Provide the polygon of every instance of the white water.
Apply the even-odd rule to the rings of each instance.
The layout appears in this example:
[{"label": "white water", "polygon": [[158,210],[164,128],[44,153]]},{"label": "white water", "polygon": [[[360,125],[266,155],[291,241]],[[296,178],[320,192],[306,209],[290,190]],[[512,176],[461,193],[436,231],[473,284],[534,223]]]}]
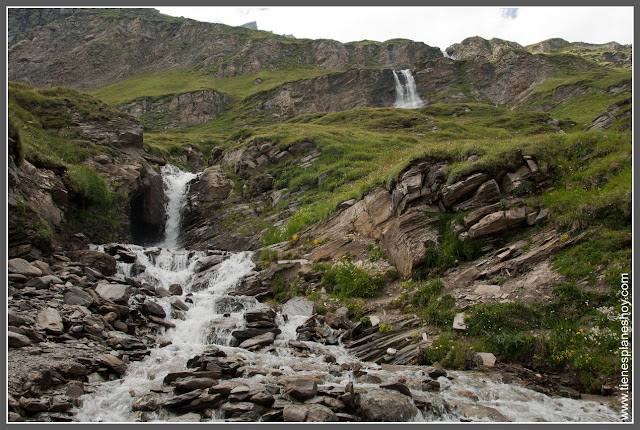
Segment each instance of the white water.
[{"label": "white water", "polygon": [[396,99],[394,107],[399,108],[411,109],[420,107],[424,105],[424,103],[418,95],[414,78],[410,70],[406,69],[400,72],[403,77],[403,83],[394,69],[393,73],[395,85]]},{"label": "white water", "polygon": [[174,249],[179,247],[179,238],[182,210],[185,203],[187,194],[186,190],[188,182],[195,178],[198,175],[188,172],[183,172],[173,165],[167,164],[161,168],[166,199],[165,210],[166,217],[165,228],[165,240],[159,245],[165,248],[169,248]]},{"label": "white water", "polygon": [[[170,345],[150,348],[150,354],[143,361],[131,362],[125,375],[120,380],[104,381],[96,374],[92,375],[88,386],[96,392],[82,396],[83,406],[77,410],[76,419],[83,422],[135,422],[140,420],[140,415],[130,409],[134,401],[154,389],[162,388],[163,379],[168,373],[186,370],[187,361],[202,352],[207,344],[216,344],[230,356],[234,356],[242,360],[246,369],[256,369],[258,374],[244,377],[242,382],[251,387],[258,387],[267,384],[277,385],[282,377],[308,375],[318,376],[323,380],[322,387],[342,387],[352,381],[357,391],[377,389],[380,384],[362,383],[357,380],[352,371],[340,370],[339,365],[359,363],[363,371],[381,378],[384,384],[394,382],[403,376],[414,397],[428,397],[438,412],[420,411],[413,421],[458,421],[464,415],[454,405],[467,403],[493,407],[512,421],[527,422],[563,422],[578,421],[589,422],[618,421],[616,411],[596,402],[550,397],[515,385],[500,382],[495,375],[472,372],[449,372],[455,379],[439,378],[442,388],[439,395],[422,392],[419,387],[426,376],[424,366],[406,366],[401,370],[387,371],[375,363],[360,362],[339,345],[331,346],[308,341],[304,342],[310,348],[306,356],[301,356],[287,345],[288,340],[296,338],[296,328],[308,318],[310,311],[309,304],[297,297],[285,305],[276,319],[282,331],[271,348],[254,352],[231,346],[231,331],[246,327],[243,316],[245,311],[261,305],[254,297],[230,297],[226,293],[255,268],[249,252],[231,254],[213,271],[204,288],[192,288],[196,279],[195,271],[198,261],[207,257],[207,253],[181,249],[147,248],[135,245],[123,245],[138,256],[136,263],[145,269],[137,278],[152,285],[165,287],[178,282],[183,288],[182,301],[191,300],[183,319],[175,318],[171,311],[171,302],[176,297],[154,298],[167,312],[167,319],[175,324],[175,328],[165,330],[159,337]],[[147,413],[149,419],[158,422],[165,422],[174,415],[161,408],[156,412]],[[119,262],[117,277],[132,276],[133,265]],[[475,403],[465,395],[465,390],[479,397]],[[324,359],[329,354],[335,358],[336,364],[327,363]],[[213,421],[222,421],[220,413],[214,413]],[[179,171],[174,175],[182,177]]]}]

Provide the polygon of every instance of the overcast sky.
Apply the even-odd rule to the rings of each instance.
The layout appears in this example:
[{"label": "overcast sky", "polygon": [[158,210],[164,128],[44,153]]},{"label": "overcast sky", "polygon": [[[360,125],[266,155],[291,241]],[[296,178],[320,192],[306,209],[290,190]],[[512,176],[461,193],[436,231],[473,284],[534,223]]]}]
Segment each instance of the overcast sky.
[{"label": "overcast sky", "polygon": [[526,45],[557,37],[573,42],[603,43],[614,41],[625,44],[631,44],[633,40],[633,7],[531,7],[509,8],[487,7],[367,7],[157,7],[164,14],[236,26],[256,20],[259,29],[279,34],[291,34],[298,38],[332,39],[344,42],[367,40],[383,41],[394,38],[404,38],[422,42],[443,49],[470,36],[480,36],[487,39],[495,37]]}]

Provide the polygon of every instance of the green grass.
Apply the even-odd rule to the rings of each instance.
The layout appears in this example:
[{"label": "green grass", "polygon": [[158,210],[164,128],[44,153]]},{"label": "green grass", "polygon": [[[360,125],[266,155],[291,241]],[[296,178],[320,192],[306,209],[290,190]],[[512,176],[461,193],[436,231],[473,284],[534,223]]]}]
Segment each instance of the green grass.
[{"label": "green grass", "polygon": [[[159,98],[164,96],[203,90],[215,90],[229,95],[237,100],[241,100],[256,93],[272,89],[286,82],[313,78],[330,73],[330,70],[311,68],[307,68],[287,70],[265,70],[252,75],[242,75],[225,78],[219,78],[207,75],[192,68],[187,69],[140,74],[94,91],[94,95],[110,105],[117,106],[141,98]],[[259,77],[263,82],[254,86],[254,81]]]}]

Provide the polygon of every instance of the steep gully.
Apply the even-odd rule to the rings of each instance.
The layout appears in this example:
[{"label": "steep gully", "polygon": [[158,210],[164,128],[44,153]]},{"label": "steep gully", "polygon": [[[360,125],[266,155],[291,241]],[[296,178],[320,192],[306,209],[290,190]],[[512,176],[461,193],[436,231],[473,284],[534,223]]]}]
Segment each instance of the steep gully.
[{"label": "steep gully", "polygon": [[[256,268],[250,252],[194,251],[181,248],[178,235],[181,213],[191,180],[196,176],[168,165],[162,170],[166,196],[165,239],[156,247],[120,245],[136,256],[135,262],[118,262],[117,278],[131,277],[158,289],[180,284],[182,295],[157,298],[171,326],[163,330],[157,344],[144,359],[130,363],[121,379],[106,381],[97,375],[89,380],[90,390],[82,398],[82,406],[76,410],[75,420],[87,422],[224,420],[247,421],[263,420],[314,421],[456,421],[465,420],[516,421],[616,421],[616,411],[596,402],[552,397],[513,384],[503,383],[499,376],[477,372],[450,372],[422,366],[388,366],[358,361],[338,341],[334,346],[301,339],[299,327],[309,320],[313,312],[312,303],[296,297],[285,304],[276,315],[254,297],[229,295],[230,291]],[[271,325],[276,327],[239,343],[237,333]],[[311,385],[310,390],[296,389],[296,385]],[[92,248],[102,250],[112,245],[99,245]],[[176,311],[177,297],[182,311]],[[332,331],[326,324],[321,330]]]}]

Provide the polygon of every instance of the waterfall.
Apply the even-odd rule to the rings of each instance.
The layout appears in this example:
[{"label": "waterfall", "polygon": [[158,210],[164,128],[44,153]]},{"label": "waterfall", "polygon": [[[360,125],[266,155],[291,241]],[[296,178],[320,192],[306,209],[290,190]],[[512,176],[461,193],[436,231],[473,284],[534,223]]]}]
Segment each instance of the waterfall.
[{"label": "waterfall", "polygon": [[[135,263],[118,261],[116,277],[121,279],[134,278],[141,284],[167,288],[174,283],[180,284],[183,290],[180,296],[155,296],[148,298],[162,307],[173,328],[160,328],[155,344],[148,345],[149,354],[140,361],[131,361],[120,379],[106,380],[96,372],[88,376],[81,406],[75,410],[75,419],[82,422],[140,422],[143,417],[140,411],[133,411],[134,402],[145,396],[154,396],[160,403],[176,395],[163,381],[169,373],[184,372],[190,359],[203,353],[208,345],[215,345],[229,357],[241,361],[242,376],[233,379],[240,384],[259,391],[272,390],[276,397],[283,378],[311,376],[322,378],[321,388],[329,390],[351,383],[357,384],[357,391],[378,390],[382,384],[396,383],[402,377],[415,398],[425,396],[419,388],[426,375],[424,366],[404,366],[399,369],[385,369],[383,365],[359,361],[342,346],[306,341],[307,351],[303,354],[291,347],[289,341],[297,339],[297,327],[305,322],[313,312],[313,304],[302,297],[295,297],[284,305],[275,320],[281,330],[270,347],[254,351],[234,346],[232,332],[249,328],[244,317],[245,312],[263,306],[255,297],[230,295],[230,291],[256,268],[251,252],[195,251],[176,249],[179,239],[180,211],[184,205],[187,183],[196,175],[181,172],[173,166],[164,166],[163,173],[167,203],[167,235],[162,248],[123,244],[99,245],[91,247],[102,252],[115,245],[136,256]],[[617,421],[616,411],[597,402],[560,398],[553,398],[513,384],[502,383],[500,376],[475,372],[451,372],[450,378],[438,377],[442,390],[431,398],[434,407],[419,410],[413,421],[458,421],[464,416],[460,409],[450,405],[469,403],[468,392],[477,395],[476,405],[495,408],[511,421]],[[179,420],[174,412],[159,407],[144,413],[145,421],[165,422]],[[209,415],[211,421],[225,421],[219,405]],[[353,369],[355,365],[375,380],[362,381]],[[128,304],[133,308],[139,305],[140,294],[135,294]],[[117,332],[109,332],[104,335],[114,339],[127,335]],[[279,400],[288,402],[286,395]],[[182,305],[175,308],[176,300]]]},{"label": "waterfall", "polygon": [[404,81],[403,83],[395,70],[393,72],[395,85],[396,99],[394,107],[408,109],[421,107],[425,104],[420,98],[417,92],[415,81],[410,69],[405,69],[400,72]]},{"label": "waterfall", "polygon": [[174,249],[179,247],[179,237],[182,211],[186,201],[186,189],[189,182],[198,175],[188,172],[183,172],[173,165],[167,164],[161,168],[166,200],[165,211],[166,215],[165,228],[165,236],[164,241],[159,245],[163,247]]}]

